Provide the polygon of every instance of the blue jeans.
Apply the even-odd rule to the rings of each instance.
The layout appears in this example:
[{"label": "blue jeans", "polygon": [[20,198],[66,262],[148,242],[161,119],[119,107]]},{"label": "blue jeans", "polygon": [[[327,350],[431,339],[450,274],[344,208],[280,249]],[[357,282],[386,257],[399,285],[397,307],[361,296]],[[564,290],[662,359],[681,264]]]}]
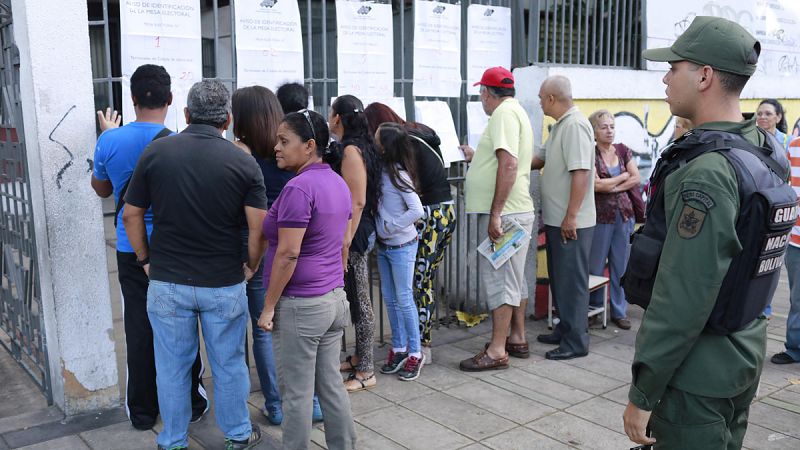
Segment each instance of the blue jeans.
[{"label": "blue jeans", "polygon": [[414,269],[418,244],[417,239],[411,242],[395,248],[389,248],[382,245],[378,245],[377,258],[381,282],[381,290],[385,303],[392,332],[392,347],[397,348],[407,347],[410,353],[421,353],[421,347],[419,325],[419,314],[415,304],[413,293],[413,285]]},{"label": "blue jeans", "polygon": [[251,432],[251,425],[247,403],[250,388],[249,371],[245,362],[244,346],[247,318],[245,286],[244,282],[230,286],[217,288],[205,288],[151,280],[149,285],[147,299],[147,311],[153,330],[159,406],[164,428],[157,438],[157,443],[164,447],[187,446],[188,427],[191,416],[190,385],[190,372],[198,350],[199,342],[197,323],[199,317],[213,374],[215,412],[217,423],[226,438],[237,440],[247,439]]},{"label": "blue jeans", "polygon": [[272,333],[265,331],[258,327],[257,323],[263,308],[266,291],[263,285],[263,274],[264,266],[263,261],[256,273],[247,283],[246,289],[248,302],[249,313],[252,325],[253,341],[253,353],[262,393],[265,399],[265,408],[269,409],[281,403],[281,399],[278,387],[277,373],[272,341]]},{"label": "blue jeans", "polygon": [[785,257],[785,263],[788,274],[789,285],[790,289],[790,310],[788,314],[786,336],[786,353],[790,355],[795,361],[800,361],[800,248],[789,244]]},{"label": "blue jeans", "polygon": [[[634,218],[624,221],[618,210],[615,219],[615,224],[604,224],[598,223],[595,228],[590,255],[590,273],[594,275],[603,276],[607,259],[609,268],[610,281],[611,313],[612,318],[619,319],[627,317],[627,303],[625,295],[620,283],[620,279],[624,272],[626,267],[630,250],[630,237],[634,229]],[[604,302],[602,289],[592,293],[590,297],[590,306],[597,307],[602,307]]]}]

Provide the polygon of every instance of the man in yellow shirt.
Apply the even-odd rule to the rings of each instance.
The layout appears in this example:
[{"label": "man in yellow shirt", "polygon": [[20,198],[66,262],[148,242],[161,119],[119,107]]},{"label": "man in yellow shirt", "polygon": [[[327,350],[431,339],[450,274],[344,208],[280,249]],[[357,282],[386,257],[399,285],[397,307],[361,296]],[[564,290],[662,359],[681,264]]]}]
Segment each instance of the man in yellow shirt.
[{"label": "man in yellow shirt", "polygon": [[[535,220],[533,202],[529,192],[531,163],[533,154],[533,131],[526,112],[515,98],[514,78],[510,71],[500,67],[486,69],[481,81],[475,84],[480,86],[480,97],[484,110],[490,117],[487,127],[479,142],[465,181],[467,213],[478,214],[478,232],[484,230],[493,241],[498,241],[512,220],[518,222],[530,235]],[[461,370],[472,371],[507,369],[509,355],[524,358],[530,356],[525,334],[525,304],[521,301],[527,297],[527,285],[523,275],[529,240],[529,236],[521,244],[522,248],[496,270],[485,259],[478,262],[480,294],[492,312],[493,326],[492,339],[486,349],[460,363]]]}]

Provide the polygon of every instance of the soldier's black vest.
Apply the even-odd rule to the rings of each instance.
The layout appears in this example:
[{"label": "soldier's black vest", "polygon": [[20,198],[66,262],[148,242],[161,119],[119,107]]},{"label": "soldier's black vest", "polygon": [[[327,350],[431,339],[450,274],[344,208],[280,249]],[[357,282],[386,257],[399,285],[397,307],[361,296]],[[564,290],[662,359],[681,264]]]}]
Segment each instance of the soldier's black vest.
[{"label": "soldier's black vest", "polygon": [[[759,316],[770,302],[778,282],[790,233],[798,215],[797,195],[786,181],[789,173],[789,162],[781,146],[773,136],[760,130],[767,144],[763,147],[754,146],[738,134],[709,130],[693,130],[674,142],[662,155],[651,176],[645,224],[630,237],[632,245],[628,264],[622,282],[628,302],[647,308],[650,301],[667,228],[664,200],[665,181],[669,175],[695,158],[709,152],[716,152],[725,157],[736,173],[740,207],[736,225],[737,236],[743,248],[733,259],[725,276],[713,309],[706,325],[706,330],[718,334],[728,334],[742,329]],[[670,282],[682,283],[686,280],[674,280]]]}]

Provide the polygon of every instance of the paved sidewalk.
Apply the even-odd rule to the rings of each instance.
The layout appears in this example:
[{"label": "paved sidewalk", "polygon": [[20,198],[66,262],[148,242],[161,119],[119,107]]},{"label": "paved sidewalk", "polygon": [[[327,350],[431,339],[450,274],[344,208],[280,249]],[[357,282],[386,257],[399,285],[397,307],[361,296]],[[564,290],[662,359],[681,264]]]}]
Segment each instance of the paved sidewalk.
[{"label": "paved sidewalk", "polygon": [[[621,416],[626,402],[634,340],[642,313],[634,306],[632,316],[634,327],[631,331],[620,331],[611,324],[607,329],[593,328],[590,356],[562,363],[544,360],[544,353],[553,347],[536,343],[535,336],[546,330],[544,321],[527,323],[532,356],[527,360],[511,359],[511,369],[486,373],[465,373],[458,370],[458,362],[480,350],[489,339],[490,323],[486,322],[470,329],[454,326],[434,330],[433,363],[425,366],[419,379],[414,382],[400,382],[395,377],[379,375],[377,388],[351,395],[361,449],[562,449],[621,450],[632,446],[623,432]],[[97,414],[65,419],[55,408],[47,408],[37,390],[9,357],[0,350],[0,450],[11,448],[38,449],[154,449],[155,431],[135,431],[128,423],[122,408]],[[752,407],[745,447],[752,450],[783,449],[800,449],[800,364],[779,366],[766,362],[760,390]],[[788,296],[785,274],[775,297],[774,315],[769,325],[768,357],[783,349]],[[251,372],[250,416],[263,428],[265,438],[257,449],[280,449],[281,428],[269,425],[258,409],[263,402],[254,368]],[[215,424],[212,410],[207,418],[190,427],[191,449],[220,449],[223,438]],[[314,428],[312,449],[325,448],[322,425]],[[376,360],[384,359],[387,349],[376,345]],[[118,334],[118,348],[123,362],[124,348],[122,336]],[[119,308],[115,306],[115,325],[120,325]],[[205,383],[213,397],[213,387],[210,379]],[[112,272],[109,278],[115,281],[117,274]],[[114,281],[111,291],[119,289]]]},{"label": "paved sidewalk", "polygon": [[[542,358],[549,346],[532,344],[532,357],[526,360],[513,359],[509,370],[473,374],[457,371],[457,362],[479,350],[488,339],[489,325],[485,323],[471,329],[442,327],[434,334],[433,364],[425,366],[418,382],[401,382],[391,376],[379,376],[377,388],[351,395],[361,448],[366,449],[599,449],[628,449],[631,444],[623,434],[621,416],[626,400],[635,331],[592,329],[592,348],[588,357],[565,362],[546,361]],[[0,419],[0,448],[49,449],[154,449],[155,432],[137,432],[128,424],[122,409],[62,421],[60,414],[52,409],[43,409],[20,416]],[[776,366],[767,362],[757,400],[751,409],[750,425],[745,443],[747,449],[799,449],[800,442],[800,365]],[[222,438],[214,423],[212,411],[204,421],[191,426],[192,448],[219,448]],[[253,419],[265,432],[265,439],[258,449],[279,448],[280,428],[268,425],[258,410],[264,399],[259,391],[252,391],[250,405]],[[785,303],[780,297],[775,305],[776,315],[770,323],[769,355],[782,349]],[[530,343],[544,328],[543,322],[528,322]],[[314,433],[315,448],[324,448],[324,435],[318,425]],[[377,355],[383,355],[386,350],[376,346]],[[252,386],[259,387],[254,372]]]}]

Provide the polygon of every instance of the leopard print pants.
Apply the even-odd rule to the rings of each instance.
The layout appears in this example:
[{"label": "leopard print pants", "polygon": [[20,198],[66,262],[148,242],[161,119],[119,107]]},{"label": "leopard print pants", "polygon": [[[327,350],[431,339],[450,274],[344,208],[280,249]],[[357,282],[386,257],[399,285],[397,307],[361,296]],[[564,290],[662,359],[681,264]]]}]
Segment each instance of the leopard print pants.
[{"label": "leopard print pants", "polygon": [[356,355],[359,360],[355,370],[365,373],[372,373],[374,369],[373,364],[373,349],[375,322],[373,310],[369,291],[370,287],[368,269],[368,253],[358,253],[354,252],[349,254],[348,261],[348,271],[345,276],[346,280],[345,287],[348,300],[352,309],[357,309],[353,313],[356,339]]}]

